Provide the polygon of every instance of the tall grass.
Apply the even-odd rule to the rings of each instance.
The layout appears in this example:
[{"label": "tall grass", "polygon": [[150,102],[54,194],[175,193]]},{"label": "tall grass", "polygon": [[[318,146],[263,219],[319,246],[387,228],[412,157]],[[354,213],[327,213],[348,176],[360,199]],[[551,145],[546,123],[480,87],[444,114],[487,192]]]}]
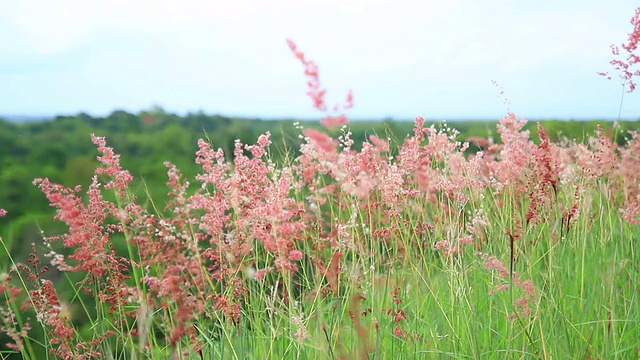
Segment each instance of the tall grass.
[{"label": "tall grass", "polygon": [[[459,141],[455,129],[426,127],[423,118],[416,118],[414,134],[403,139],[397,154],[390,153],[388,140],[373,136],[356,152],[343,116],[330,115],[325,121],[329,132],[300,128],[300,156],[277,168],[269,158],[270,134],[261,135],[253,146],[236,142],[233,162],[227,162],[223,153],[201,139],[195,161],[203,167],[196,179],[185,179],[176,167],[167,163],[169,202],[163,205],[134,198],[128,190],[132,177],[104,138],[93,136],[101,163],[87,191],[68,189],[44,179],[35,180],[68,228],[64,234],[46,234],[26,264],[12,263],[8,240],[0,242],[10,262],[0,277],[0,329],[8,338],[0,353],[3,358],[126,359],[155,358],[220,359],[546,358],[639,359],[640,353],[640,135],[631,132],[626,147],[618,147],[600,130],[585,143],[552,143],[541,126],[535,142],[523,128],[525,121],[509,113],[499,124],[500,144],[487,143],[484,151],[465,157],[466,143]],[[315,66],[290,41],[290,46],[311,77],[309,93],[318,109],[327,111]],[[350,107],[352,96],[334,111]]]}]

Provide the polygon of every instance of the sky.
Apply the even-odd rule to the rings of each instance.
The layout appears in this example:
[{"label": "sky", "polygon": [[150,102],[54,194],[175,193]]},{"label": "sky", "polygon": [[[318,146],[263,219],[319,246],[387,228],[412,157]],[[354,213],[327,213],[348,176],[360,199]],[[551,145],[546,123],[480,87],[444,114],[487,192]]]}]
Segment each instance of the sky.
[{"label": "sky", "polygon": [[[322,86],[327,89],[327,103],[341,102],[350,89],[354,93],[354,108],[347,113],[353,119],[411,119],[420,115],[430,119],[498,119],[510,111],[529,119],[570,119],[617,118],[622,94],[621,81],[616,77],[608,81],[596,72],[611,70],[610,43],[621,44],[632,29],[630,22],[638,0],[482,0],[206,0],[108,0],[0,0],[0,115],[51,116],[83,112],[102,117],[119,108],[134,113],[157,105],[177,114],[200,111],[230,116],[322,118],[307,96],[304,69],[287,48],[286,39],[291,37],[308,58],[319,64]],[[640,91],[622,97],[622,119],[640,119]]]}]

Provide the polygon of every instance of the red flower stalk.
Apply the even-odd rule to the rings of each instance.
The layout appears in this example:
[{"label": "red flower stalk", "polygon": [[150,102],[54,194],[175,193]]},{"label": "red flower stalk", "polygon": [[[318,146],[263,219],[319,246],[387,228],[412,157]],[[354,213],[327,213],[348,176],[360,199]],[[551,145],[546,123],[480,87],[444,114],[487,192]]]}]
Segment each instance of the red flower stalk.
[{"label": "red flower stalk", "polygon": [[98,151],[102,152],[103,156],[98,156],[98,160],[104,165],[96,169],[96,175],[105,174],[114,178],[105,185],[105,189],[115,189],[120,197],[126,197],[126,190],[129,184],[134,179],[127,170],[122,169],[119,162],[120,156],[119,154],[115,154],[112,148],[106,146],[106,141],[104,137],[98,137],[92,134],[92,140],[98,147]]},{"label": "red flower stalk", "polygon": [[[293,40],[287,38],[287,43],[294,55],[305,67],[305,74],[308,79],[307,85],[308,85],[307,95],[312,99],[314,107],[323,113],[327,113],[328,109],[325,101],[326,89],[321,88],[318,65],[313,61],[306,58],[304,52],[300,51]],[[335,116],[327,114],[321,123],[330,129],[344,125],[349,121],[347,116],[343,114]],[[347,94],[344,105],[336,104],[333,107],[333,111],[336,112],[349,109],[353,107],[353,94],[351,90]]]},{"label": "red flower stalk", "polygon": [[35,245],[33,245],[33,252],[30,254],[28,262],[31,267],[21,263],[17,264],[18,268],[26,273],[34,290],[31,290],[29,294],[30,302],[23,303],[23,310],[32,306],[36,313],[36,318],[38,322],[42,324],[49,336],[48,343],[52,345],[49,351],[57,357],[64,359],[84,359],[97,358],[102,357],[100,353],[92,350],[94,347],[90,342],[80,341],[75,330],[72,326],[67,317],[63,315],[63,305],[60,301],[52,281],[43,279],[42,275],[48,271],[48,267],[44,266],[40,267],[41,262],[36,250]]},{"label": "red flower stalk", "polygon": [[536,154],[536,161],[539,174],[541,178],[541,184],[547,184],[551,186],[555,193],[557,193],[557,184],[558,178],[555,164],[553,158],[552,150],[549,137],[543,127],[538,122],[538,131],[541,143]]},{"label": "red flower stalk", "polygon": [[[636,53],[640,42],[640,6],[635,11],[635,13],[630,22],[634,29],[628,35],[627,42],[620,45],[611,45],[611,51],[615,58],[609,62],[613,66],[615,71],[620,72],[620,77],[624,84],[628,84],[629,86],[628,92],[631,93],[635,90],[637,85],[633,78],[640,75],[640,69],[634,70],[633,67],[640,63],[640,54]],[[626,59],[619,59],[616,57],[620,56],[620,47],[627,53]],[[599,74],[606,77],[608,79],[612,79],[608,72],[600,72]]]},{"label": "red flower stalk", "polygon": [[541,206],[545,204],[549,198],[549,185],[553,190],[556,196],[558,191],[557,184],[558,180],[557,167],[549,138],[542,126],[538,122],[538,131],[541,143],[536,149],[535,157],[534,170],[535,171],[532,183],[532,188],[529,196],[530,202],[526,218],[526,224],[529,225],[532,221],[537,219]]},{"label": "red flower stalk", "polygon": [[567,233],[570,229],[572,222],[575,221],[579,214],[580,187],[581,186],[577,186],[574,195],[574,200],[572,206],[570,210],[564,214],[563,219],[563,225],[566,226]]},{"label": "red flower stalk", "polygon": [[298,50],[297,45],[292,41],[294,40],[287,39],[288,46],[294,54],[297,59],[305,66],[305,74],[308,79],[308,89],[307,94],[313,101],[314,107],[322,112],[326,112],[327,109],[325,99],[326,89],[322,89],[320,83],[318,67],[316,63],[306,58],[304,52]]},{"label": "red flower stalk", "polygon": [[24,343],[23,339],[27,337],[27,333],[30,329],[30,323],[25,323],[22,329],[18,329],[16,315],[10,305],[18,300],[18,296],[21,292],[20,288],[11,285],[11,276],[6,273],[0,273],[0,294],[4,293],[7,307],[0,305],[0,334],[6,334],[13,342],[5,344],[7,347],[19,352],[24,350]]}]

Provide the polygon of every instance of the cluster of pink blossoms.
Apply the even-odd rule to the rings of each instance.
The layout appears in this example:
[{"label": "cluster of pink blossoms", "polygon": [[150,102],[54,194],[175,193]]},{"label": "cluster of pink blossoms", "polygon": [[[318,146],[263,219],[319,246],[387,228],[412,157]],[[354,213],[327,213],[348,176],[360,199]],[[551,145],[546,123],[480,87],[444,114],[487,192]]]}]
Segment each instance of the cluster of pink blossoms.
[{"label": "cluster of pink blossoms", "polygon": [[[640,76],[640,69],[634,69],[640,62],[640,53],[638,53],[638,47],[640,43],[640,6],[635,11],[635,13],[630,22],[634,29],[628,34],[627,42],[620,45],[611,45],[611,53],[617,57],[609,62],[613,66],[615,71],[617,71],[624,84],[628,84],[628,92],[630,93],[635,90],[637,85],[634,78]],[[622,50],[627,53],[626,58],[622,59],[618,58]],[[612,78],[608,72],[600,72],[599,74],[610,79]]]}]

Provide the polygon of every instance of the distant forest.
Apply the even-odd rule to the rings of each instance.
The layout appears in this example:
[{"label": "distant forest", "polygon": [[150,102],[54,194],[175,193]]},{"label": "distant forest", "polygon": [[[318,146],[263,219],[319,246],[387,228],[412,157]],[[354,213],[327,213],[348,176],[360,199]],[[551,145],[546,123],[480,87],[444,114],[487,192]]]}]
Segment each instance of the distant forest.
[{"label": "distant forest", "polygon": [[[271,157],[276,164],[295,160],[301,141],[301,131],[294,126],[295,119],[279,120],[266,120],[228,117],[199,112],[181,116],[165,112],[162,108],[157,107],[135,114],[117,110],[105,117],[93,117],[83,113],[73,116],[59,116],[49,121],[13,122],[0,118],[0,207],[8,211],[7,217],[0,218],[0,235],[22,248],[42,237],[41,230],[48,235],[61,225],[53,223],[51,219],[53,214],[44,195],[32,183],[34,178],[45,177],[70,188],[80,184],[85,191],[97,164],[96,157],[98,153],[89,134],[106,137],[109,146],[122,156],[121,163],[135,178],[133,189],[137,196],[150,201],[160,209],[164,208],[166,174],[165,161],[173,162],[190,179],[200,170],[194,161],[198,138],[206,139],[216,148],[223,148],[227,157],[231,156],[236,139],[248,145],[254,143],[260,134],[270,131],[272,135]],[[617,143],[623,144],[628,136],[627,130],[640,130],[640,121],[621,121],[616,129],[608,121],[569,121],[547,120],[540,122],[554,140],[567,139],[581,141],[594,133],[599,123]],[[387,119],[376,121],[354,121],[349,124],[347,130],[352,132],[356,150],[372,134],[391,139],[392,148],[413,130],[413,122]],[[497,143],[496,121],[454,121],[447,125],[459,131],[458,140],[463,141],[476,137],[493,138]],[[299,121],[304,128],[322,128],[318,121]],[[536,121],[530,121],[527,126],[533,139],[537,140]],[[480,150],[473,141],[467,151],[472,152]],[[340,130],[330,132],[334,136],[339,136]],[[435,126],[444,126],[438,122]]]}]

